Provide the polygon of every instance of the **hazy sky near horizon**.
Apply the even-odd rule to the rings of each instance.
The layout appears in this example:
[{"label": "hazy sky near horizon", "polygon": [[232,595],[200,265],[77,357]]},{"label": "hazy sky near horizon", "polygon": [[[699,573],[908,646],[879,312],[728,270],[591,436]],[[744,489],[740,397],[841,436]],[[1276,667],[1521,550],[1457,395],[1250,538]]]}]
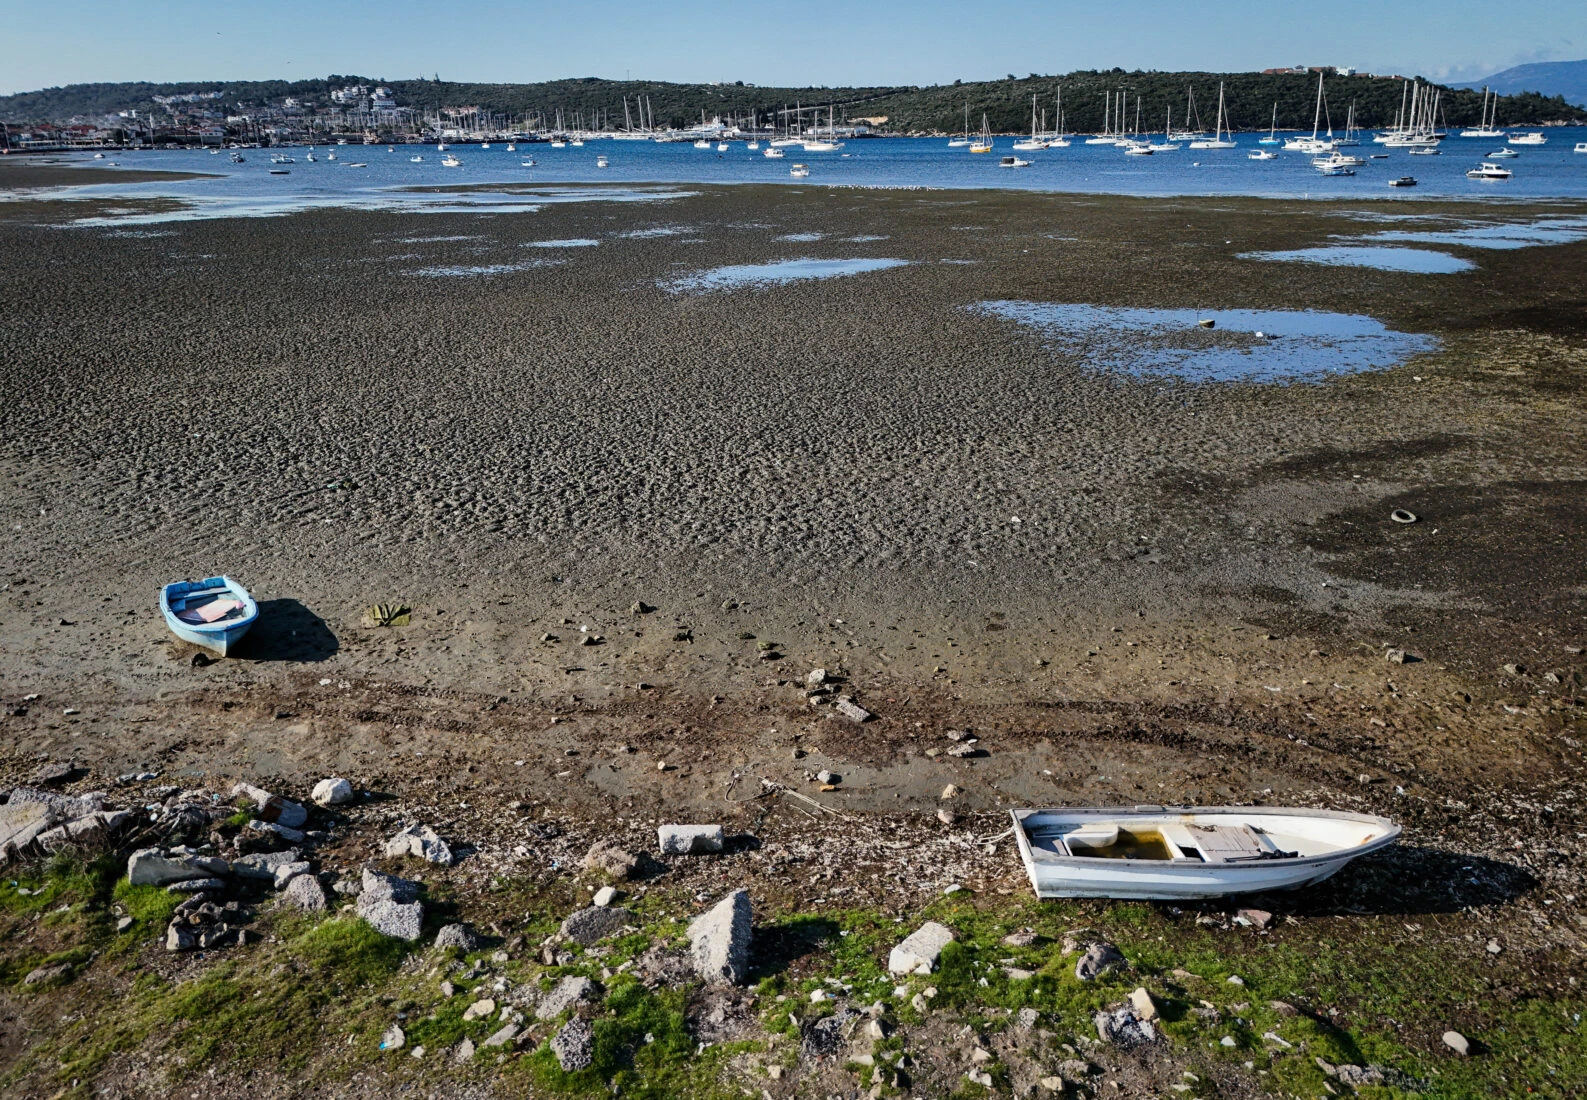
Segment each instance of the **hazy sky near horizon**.
[{"label": "hazy sky near horizon", "polygon": [[0,94],[80,82],[139,80],[303,79],[337,73],[392,79],[439,75],[444,79],[513,82],[587,76],[693,82],[739,80],[769,86],[925,84],[1102,68],[1237,71],[1295,64],[1328,64],[1454,80],[1476,79],[1520,62],[1587,58],[1587,4],[1579,0],[1461,0],[1416,4],[1361,0],[1193,3],[1188,0],[1137,0],[1126,5],[1065,0],[897,0],[722,3],[590,0],[578,4],[489,0],[341,0],[252,2],[169,0],[132,4],[101,0],[0,0],[0,22],[8,40],[0,70]]}]

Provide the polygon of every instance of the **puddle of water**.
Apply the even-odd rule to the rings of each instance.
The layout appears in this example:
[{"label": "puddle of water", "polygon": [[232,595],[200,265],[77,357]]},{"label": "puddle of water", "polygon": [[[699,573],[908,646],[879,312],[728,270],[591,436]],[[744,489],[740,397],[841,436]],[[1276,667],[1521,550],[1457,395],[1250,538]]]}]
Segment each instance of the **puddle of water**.
[{"label": "puddle of water", "polygon": [[693,231],[692,227],[672,226],[663,226],[643,229],[629,230],[618,235],[625,239],[644,239],[661,238],[681,235]]},{"label": "puddle of water", "polygon": [[822,240],[827,235],[820,232],[799,232],[782,235],[774,239],[784,242],[806,243]]},{"label": "puddle of water", "polygon": [[403,274],[425,277],[450,277],[493,276],[514,273],[537,268],[555,265],[561,261],[536,260],[514,263],[479,265],[463,265],[435,266],[410,270]]},{"label": "puddle of water", "polygon": [[408,188],[380,189],[339,194],[299,193],[271,197],[247,196],[202,196],[178,191],[168,184],[134,184],[126,185],[91,185],[74,188],[71,198],[172,198],[185,204],[177,208],[150,212],[126,208],[103,209],[98,216],[79,218],[67,223],[71,227],[125,226],[239,217],[274,217],[327,209],[356,209],[408,214],[435,213],[532,214],[549,204],[593,202],[650,203],[689,197],[696,193],[679,189],[606,189],[550,188],[536,190],[462,191],[416,191]]},{"label": "puddle of water", "polygon": [[796,281],[848,276],[906,265],[908,261],[897,259],[866,259],[862,258],[829,260],[802,258],[762,264],[723,266],[664,283],[664,288],[673,292],[721,290],[734,288],[778,285]]},{"label": "puddle of water", "polygon": [[415,236],[394,238],[394,243],[411,244],[438,242],[456,242],[485,239],[479,235],[430,235],[428,236]]},{"label": "puddle of water", "polygon": [[1470,261],[1446,253],[1423,249],[1396,247],[1377,247],[1324,246],[1290,251],[1257,251],[1238,254],[1238,258],[1271,261],[1302,262],[1333,266],[1351,266],[1398,272],[1437,274],[1458,273],[1475,269],[1477,265]]},{"label": "puddle of water", "polygon": [[1587,240],[1587,218],[1556,218],[1524,223],[1470,223],[1455,228],[1440,230],[1386,230],[1368,235],[1364,240],[1452,245],[1486,249],[1503,250],[1572,243]]},{"label": "puddle of water", "polygon": [[885,235],[865,234],[867,235],[858,235],[846,238],[844,239],[851,243],[865,243],[881,241],[890,239],[889,235]]},{"label": "puddle of water", "polygon": [[938,262],[943,264],[956,265],[975,265],[981,261],[971,259],[943,259]]},{"label": "puddle of water", "polygon": [[[1392,367],[1439,346],[1434,337],[1394,331],[1368,316],[1311,311],[1197,310],[1160,310],[1019,301],[990,301],[973,308],[1026,325],[1051,338],[1056,351],[1080,356],[1094,369],[1143,377],[1172,376],[1190,381],[1285,382]],[[1213,319],[1215,329],[1197,327],[1203,319]]]},{"label": "puddle of water", "polygon": [[571,239],[558,239],[529,242],[527,247],[546,248],[569,248],[597,246],[600,242],[596,239],[584,238],[575,238]]}]

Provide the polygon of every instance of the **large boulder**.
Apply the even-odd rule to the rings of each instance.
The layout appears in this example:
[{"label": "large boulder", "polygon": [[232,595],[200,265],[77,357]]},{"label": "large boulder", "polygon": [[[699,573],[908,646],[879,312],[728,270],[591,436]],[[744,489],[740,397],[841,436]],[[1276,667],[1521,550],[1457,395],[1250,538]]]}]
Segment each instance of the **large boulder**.
[{"label": "large boulder", "polygon": [[563,978],[540,1002],[536,1009],[536,1017],[542,1020],[551,1020],[580,1004],[597,1000],[603,993],[602,987],[591,979],[581,976],[569,976]]},{"label": "large boulder", "polygon": [[709,911],[696,918],[689,927],[692,954],[696,973],[706,982],[712,984],[743,984],[747,980],[752,933],[752,908],[749,893],[744,889],[736,889]]},{"label": "large boulder", "polygon": [[435,946],[441,948],[456,948],[466,952],[477,951],[480,946],[480,938],[470,925],[463,923],[453,923],[440,928],[435,940]]},{"label": "large boulder", "polygon": [[562,1070],[571,1073],[588,1068],[593,1062],[594,1046],[593,1033],[589,1022],[576,1017],[562,1028],[551,1040],[550,1049],[555,1055]]},{"label": "large boulder", "polygon": [[172,883],[229,874],[232,869],[225,859],[185,853],[166,853],[157,848],[146,848],[133,852],[128,861],[128,878],[131,885],[149,885],[164,886]]},{"label": "large boulder", "polygon": [[1113,944],[1104,942],[1097,942],[1091,944],[1077,962],[1075,972],[1078,979],[1084,981],[1090,981],[1108,972],[1127,965],[1125,958]]},{"label": "large boulder", "polygon": [[592,945],[616,933],[632,921],[633,913],[625,908],[592,906],[578,911],[566,918],[561,927],[561,933],[568,939],[584,945]]},{"label": "large boulder", "polygon": [[293,864],[303,862],[301,852],[294,847],[279,851],[255,853],[242,856],[231,864],[231,871],[238,877],[265,880],[275,884],[278,871],[283,867]]},{"label": "large boulder", "polygon": [[417,900],[418,883],[365,868],[362,877],[362,888],[356,904],[357,914],[382,934],[412,942],[420,938],[423,922],[423,907]]},{"label": "large boulder", "polygon": [[387,841],[385,851],[386,856],[394,858],[410,855],[435,863],[449,866],[455,861],[450,848],[432,828],[422,825],[413,825],[400,831]]},{"label": "large boulder", "polygon": [[298,874],[288,882],[283,897],[289,903],[305,911],[324,911],[327,907],[327,897],[321,884],[313,874]]},{"label": "large boulder", "polygon": [[367,867],[362,870],[360,900],[391,900],[401,903],[411,903],[418,898],[419,884],[396,876],[383,873]]},{"label": "large boulder", "polygon": [[618,879],[631,879],[637,876],[642,869],[644,858],[641,854],[611,844],[605,841],[597,841],[590,849],[584,860],[585,869],[601,872]]},{"label": "large boulder", "polygon": [[423,912],[421,903],[400,903],[388,899],[372,901],[366,904],[361,898],[357,910],[359,916],[382,934],[412,942],[417,941],[422,934]]},{"label": "large boulder", "polygon": [[299,804],[247,783],[237,783],[231,792],[232,797],[252,803],[258,816],[264,821],[277,823],[288,828],[296,829],[304,825],[308,817],[306,809]]},{"label": "large boulder", "polygon": [[317,782],[311,793],[311,800],[323,807],[327,807],[344,804],[352,801],[354,794],[351,784],[344,778],[328,778]]},{"label": "large boulder", "polygon": [[722,825],[664,825],[658,828],[658,838],[661,851],[665,854],[696,854],[722,852],[725,842],[725,835]]},{"label": "large boulder", "polygon": [[934,969],[944,947],[955,938],[952,930],[937,922],[927,922],[891,950],[888,964],[890,972],[896,974],[929,974]]}]

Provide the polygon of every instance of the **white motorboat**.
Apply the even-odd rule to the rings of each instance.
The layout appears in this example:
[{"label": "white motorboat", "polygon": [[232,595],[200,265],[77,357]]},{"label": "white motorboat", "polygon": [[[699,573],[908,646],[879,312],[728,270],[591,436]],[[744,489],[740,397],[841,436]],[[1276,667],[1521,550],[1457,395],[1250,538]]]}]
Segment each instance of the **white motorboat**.
[{"label": "white motorboat", "polygon": [[1355,169],[1347,164],[1337,163],[1323,163],[1314,166],[1321,175],[1328,176],[1355,176]]},{"label": "white motorboat", "polygon": [[1315,158],[1312,163],[1314,167],[1336,166],[1357,167],[1366,165],[1366,160],[1360,157],[1335,151],[1326,156]]},{"label": "white motorboat", "polygon": [[535,167],[536,161],[532,158],[521,160],[521,166],[526,168]]},{"label": "white motorboat", "polygon": [[749,151],[760,151],[760,142],[752,140],[746,143],[746,149]]},{"label": "white motorboat", "polygon": [[1501,165],[1485,161],[1475,168],[1469,170],[1465,173],[1468,178],[1488,180],[1506,180],[1512,177],[1511,170]]},{"label": "white motorboat", "polygon": [[422,163],[424,159],[422,155],[417,154],[410,157],[410,163]]},{"label": "white motorboat", "polygon": [[462,162],[454,155],[449,154],[440,161],[444,167],[460,167]]},{"label": "white motorboat", "polygon": [[1128,899],[1200,899],[1300,887],[1326,880],[1354,859],[1393,845],[1402,829],[1387,819],[1364,814],[1300,808],[1228,807],[1193,808],[1140,806],[1011,811],[1014,837],[1038,898],[1089,897]]},{"label": "white motorboat", "polygon": [[581,138],[574,138],[569,144],[574,147],[583,147],[585,143]]},{"label": "white motorboat", "polygon": [[708,150],[712,148],[712,143],[708,140],[701,139],[694,142],[693,147],[697,149],[703,149]]},{"label": "white motorboat", "polygon": [[1486,159],[1490,160],[1497,159],[1512,159],[1517,158],[1521,155],[1517,151],[1507,148],[1501,147],[1502,148],[1493,151],[1488,154]]},{"label": "white motorboat", "polygon": [[606,155],[602,154],[597,156],[596,167],[599,168],[607,168],[609,165],[609,161]]},{"label": "white motorboat", "polygon": [[729,143],[726,141],[719,141],[716,146],[718,151],[727,151],[729,148]]},{"label": "white motorboat", "polygon": [[1587,154],[1587,142],[1577,142],[1574,147],[1573,152],[1577,154]]},{"label": "white motorboat", "polygon": [[1248,159],[1257,161],[1261,161],[1277,159],[1277,154],[1265,149],[1258,149],[1248,154]]},{"label": "white motorboat", "polygon": [[785,157],[784,151],[780,148],[773,147],[769,147],[763,151],[762,155],[767,158],[772,159],[781,159]]},{"label": "white motorboat", "polygon": [[790,176],[796,178],[805,178],[809,176],[810,172],[809,168],[805,165],[796,163],[790,167]]},{"label": "white motorboat", "polygon": [[1153,155],[1153,147],[1149,144],[1129,144],[1124,147],[1124,151],[1125,155],[1138,156],[1146,156]]},{"label": "white motorboat", "polygon": [[999,166],[1003,168],[1022,168],[1031,166],[1031,161],[1025,160],[1015,156],[1005,156],[1001,158]]},{"label": "white motorboat", "polygon": [[1525,146],[1541,146],[1547,144],[1547,138],[1540,130],[1511,136],[1507,140],[1507,144]]},{"label": "white motorboat", "polygon": [[510,153],[516,152],[516,143],[509,142],[506,146],[506,151]]}]

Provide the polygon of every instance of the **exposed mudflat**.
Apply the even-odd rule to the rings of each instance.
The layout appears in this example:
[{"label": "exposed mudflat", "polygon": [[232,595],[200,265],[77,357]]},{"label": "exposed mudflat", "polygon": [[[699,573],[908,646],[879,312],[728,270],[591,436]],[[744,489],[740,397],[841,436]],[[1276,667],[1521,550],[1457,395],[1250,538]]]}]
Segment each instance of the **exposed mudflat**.
[{"label": "exposed mudflat", "polygon": [[[455,835],[485,843],[505,802],[542,803],[593,836],[612,814],[767,822],[739,806],[761,776],[812,791],[804,773],[830,767],[844,781],[820,798],[882,830],[929,821],[949,780],[990,832],[1007,806],[1039,803],[1286,802],[1370,809],[1406,823],[1409,843],[1451,854],[1371,868],[1374,913],[1480,911],[1565,972],[1582,961],[1581,687],[1587,631],[1587,242],[1502,251],[1441,244],[1477,270],[1435,275],[1242,259],[1240,253],[1310,248],[1371,230],[1369,205],[708,186],[666,203],[564,203],[517,215],[322,212],[277,218],[74,229],[87,204],[0,203],[0,517],[9,539],[0,592],[0,727],[18,777],[40,757],[76,759],[98,781],[144,768],[213,785],[238,777],[302,786],[327,773],[435,807]],[[1364,315],[1431,348],[1395,367],[1284,384],[1202,383],[1102,369],[1085,348],[978,307],[999,300],[1158,310],[1309,310]],[[264,616],[235,658],[199,667],[154,610],[160,583],[219,572],[243,580]],[[718,268],[799,260],[905,260],[884,269],[730,288],[680,283]],[[1489,860],[1506,889],[1428,902],[1424,882],[1464,856]],[[877,718],[856,727],[799,688],[821,666]],[[1168,345],[1238,355],[1250,334],[1188,328]],[[965,761],[927,755],[952,727],[978,730],[989,755]],[[1021,888],[1007,845],[972,873],[978,887]],[[1427,204],[1425,215],[1527,221],[1541,210]],[[765,886],[788,907],[826,902],[822,883]],[[396,601],[413,609],[407,626],[368,626],[363,608]],[[878,872],[867,894],[907,912],[914,896]]]}]

